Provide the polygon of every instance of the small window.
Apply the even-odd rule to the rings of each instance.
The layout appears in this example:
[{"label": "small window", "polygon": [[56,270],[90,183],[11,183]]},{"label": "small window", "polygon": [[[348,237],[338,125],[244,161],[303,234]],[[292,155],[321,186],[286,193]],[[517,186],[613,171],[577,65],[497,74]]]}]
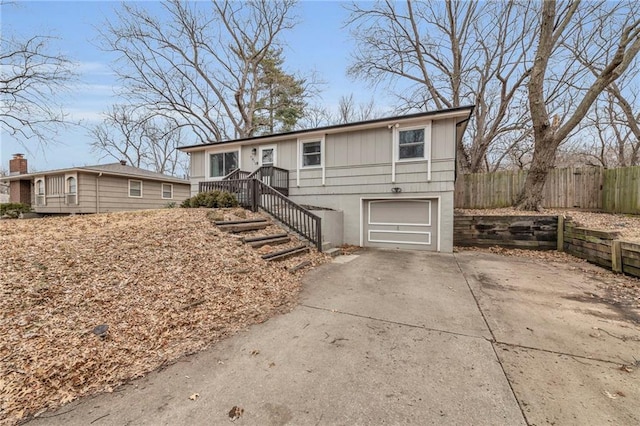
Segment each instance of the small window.
[{"label": "small window", "polygon": [[35,180],[35,202],[36,206],[46,206],[45,182],[43,178],[42,178]]},{"label": "small window", "polygon": [[136,180],[129,180],[129,197],[143,198],[142,197],[142,181]]},{"label": "small window", "polygon": [[75,177],[69,177],[66,179],[67,187],[67,194],[76,194],[77,192],[77,181]]},{"label": "small window", "polygon": [[42,196],[45,195],[45,187],[44,180],[42,179],[38,179],[35,184],[36,188],[36,195]]},{"label": "small window", "polygon": [[239,158],[238,151],[231,152],[210,154],[209,161],[210,161],[209,168],[209,177],[221,177],[225,176],[234,170],[238,168],[238,156]]},{"label": "small window", "polygon": [[302,167],[308,167],[321,166],[322,162],[321,141],[314,141],[310,142],[302,142]]},{"label": "small window", "polygon": [[398,150],[398,157],[400,160],[407,159],[421,159],[425,158],[425,129],[412,129],[410,130],[400,130],[398,141],[399,145]]},{"label": "small window", "polygon": [[164,184],[163,182],[162,187],[162,198],[165,199],[172,199],[173,197],[173,185],[171,184]]},{"label": "small window", "polygon": [[65,187],[66,185],[65,202],[69,205],[73,205],[77,204],[77,178],[74,176],[70,176],[66,178]]}]

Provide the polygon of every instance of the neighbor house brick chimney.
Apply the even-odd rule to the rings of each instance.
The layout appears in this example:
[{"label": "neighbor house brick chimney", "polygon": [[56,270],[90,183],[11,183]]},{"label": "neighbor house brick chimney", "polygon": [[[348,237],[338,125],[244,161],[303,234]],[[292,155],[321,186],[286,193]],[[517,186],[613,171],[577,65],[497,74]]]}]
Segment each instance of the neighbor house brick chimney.
[{"label": "neighbor house brick chimney", "polygon": [[[10,202],[29,204],[31,204],[31,180],[15,180],[10,182],[10,188],[9,192],[10,198]],[[13,155],[13,157],[9,162],[9,175],[11,176],[15,175],[28,174],[28,163],[23,154],[18,153]]]},{"label": "neighbor house brick chimney", "polygon": [[20,174],[24,174],[28,173],[28,166],[27,159],[24,158],[24,154],[17,153],[13,155],[13,158],[9,162],[9,174],[12,175]]}]

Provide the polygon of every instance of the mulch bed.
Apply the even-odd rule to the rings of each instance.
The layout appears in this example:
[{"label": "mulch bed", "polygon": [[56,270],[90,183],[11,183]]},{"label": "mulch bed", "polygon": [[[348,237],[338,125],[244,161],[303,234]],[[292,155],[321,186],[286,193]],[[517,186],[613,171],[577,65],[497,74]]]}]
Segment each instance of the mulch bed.
[{"label": "mulch bed", "polygon": [[[313,252],[302,259],[269,263],[261,259],[258,252],[241,243],[237,237],[218,230],[208,218],[209,209],[166,209],[160,210],[0,222],[0,399],[0,424],[14,424],[88,394],[112,391],[118,386],[188,354],[201,350],[227,336],[295,306],[300,288],[300,276],[310,267],[326,261],[326,256]],[[221,212],[226,220],[257,216],[239,209],[226,209]],[[286,269],[306,259],[310,265],[293,273]]]}]

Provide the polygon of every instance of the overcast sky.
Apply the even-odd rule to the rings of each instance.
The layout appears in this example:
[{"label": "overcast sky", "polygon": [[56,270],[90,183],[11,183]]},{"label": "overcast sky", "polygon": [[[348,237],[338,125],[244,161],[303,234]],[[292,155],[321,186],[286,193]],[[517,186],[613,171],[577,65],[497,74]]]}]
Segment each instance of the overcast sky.
[{"label": "overcast sky", "polygon": [[[113,18],[113,11],[119,6],[118,2],[85,0],[73,2],[59,1],[18,2],[2,6],[2,30],[4,34],[15,33],[26,36],[49,35],[57,37],[54,47],[77,63],[80,80],[69,95],[65,108],[71,119],[80,120],[85,127],[76,126],[60,132],[57,143],[41,147],[31,144],[25,148],[4,132],[0,136],[0,168],[7,169],[12,154],[18,152],[28,155],[30,169],[39,171],[109,162],[114,159],[103,159],[89,148],[90,139],[86,128],[99,123],[102,113],[118,99],[113,95],[117,82],[110,70],[110,61],[115,58],[97,48],[97,29],[106,19]],[[351,80],[345,75],[353,45],[349,38],[348,30],[342,28],[348,13],[344,8],[345,3],[336,1],[306,1],[301,2],[297,10],[301,22],[293,31],[286,33],[288,48],[285,52],[287,71],[308,73],[314,69],[320,78],[326,82],[319,103],[328,107],[336,106],[340,96],[353,93],[357,101],[367,101],[373,94],[365,85]],[[382,107],[389,105],[391,101],[378,92],[375,104]]]}]

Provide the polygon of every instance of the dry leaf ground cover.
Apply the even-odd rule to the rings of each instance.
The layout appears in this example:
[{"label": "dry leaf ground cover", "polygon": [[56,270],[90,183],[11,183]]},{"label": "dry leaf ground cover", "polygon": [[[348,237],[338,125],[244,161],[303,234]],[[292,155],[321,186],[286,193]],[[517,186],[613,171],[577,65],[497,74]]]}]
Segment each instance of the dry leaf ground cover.
[{"label": "dry leaf ground cover", "polygon": [[[220,231],[207,219],[208,209],[167,209],[161,210],[0,222],[0,424],[12,424],[83,395],[105,391],[175,360],[182,355],[195,352],[228,335],[293,306],[299,291],[301,270],[292,275],[286,268],[291,263],[266,263],[258,252],[240,243],[237,237]],[[247,215],[244,210],[224,210],[225,220]],[[91,331],[103,324],[109,325],[106,337],[99,337]],[[313,264],[325,261],[321,254],[310,255]]]}]

